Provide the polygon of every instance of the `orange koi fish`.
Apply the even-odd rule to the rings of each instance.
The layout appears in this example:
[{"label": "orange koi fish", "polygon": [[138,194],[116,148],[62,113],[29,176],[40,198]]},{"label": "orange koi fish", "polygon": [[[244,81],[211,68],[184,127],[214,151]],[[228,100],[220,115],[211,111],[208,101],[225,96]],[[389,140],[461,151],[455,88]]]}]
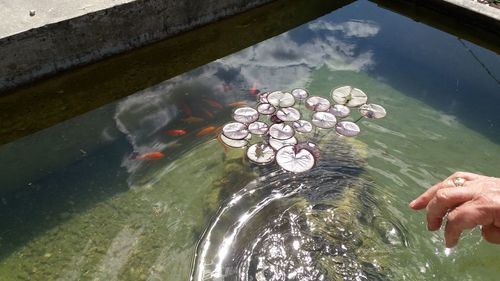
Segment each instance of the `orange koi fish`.
[{"label": "orange koi fish", "polygon": [[190,124],[194,124],[204,122],[204,119],[197,117],[190,116],[190,117],[183,119],[181,120],[184,122]]},{"label": "orange koi fish", "polygon": [[249,91],[251,93],[249,94],[256,95],[258,91],[256,85],[255,81]]},{"label": "orange koi fish", "polygon": [[223,109],[223,106],[218,102],[214,100],[208,99],[204,99],[202,100],[211,106],[215,108],[222,109]]},{"label": "orange koi fish", "polygon": [[205,109],[202,109],[202,110],[208,118],[214,118],[214,115],[209,111]]},{"label": "orange koi fish", "polygon": [[197,134],[198,137],[204,136],[216,131],[217,131],[218,128],[213,126],[210,126],[206,127],[200,130]]},{"label": "orange koi fish", "polygon": [[234,102],[227,104],[227,106],[234,107],[239,107],[246,106],[248,105],[247,101],[237,101],[235,102]]},{"label": "orange koi fish", "polygon": [[156,152],[150,152],[139,155],[134,158],[136,160],[155,160],[163,158],[165,156],[162,152],[158,151],[154,151]]},{"label": "orange koi fish", "polygon": [[172,136],[179,136],[183,135],[187,133],[187,131],[182,129],[171,129],[173,130],[168,130],[164,132],[166,134]]}]

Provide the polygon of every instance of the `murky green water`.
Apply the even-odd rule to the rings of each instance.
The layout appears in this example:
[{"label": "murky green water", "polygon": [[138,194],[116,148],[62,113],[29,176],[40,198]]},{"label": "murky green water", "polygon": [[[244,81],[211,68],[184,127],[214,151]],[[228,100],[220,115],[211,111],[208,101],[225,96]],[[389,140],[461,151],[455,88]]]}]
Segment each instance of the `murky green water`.
[{"label": "murky green water", "polygon": [[[0,185],[2,189],[0,208],[0,280],[188,280],[191,275],[209,280],[496,280],[500,270],[498,262],[500,248],[481,241],[478,230],[465,234],[457,249],[445,250],[441,232],[430,233],[425,230],[425,214],[410,211],[406,204],[426,188],[459,169],[500,177],[500,126],[500,87],[494,77],[500,77],[500,58],[492,52],[380,8],[365,1],[359,1],[286,33],[142,91],[124,99],[35,134],[0,147]],[[381,104],[389,111],[386,119],[361,122],[361,135],[351,140],[327,134],[322,141],[322,156],[317,166],[308,173],[295,176],[280,171],[276,165],[257,167],[247,162],[241,150],[226,150],[214,139],[216,131],[209,129],[230,121],[233,102],[255,103],[254,91],[285,90],[302,87],[317,95],[328,96],[331,88],[350,84],[366,91],[371,102]],[[160,150],[165,155],[162,159],[136,160],[137,155]],[[183,136],[171,136],[164,132],[173,129],[186,130]],[[219,269],[219,276],[209,273]]]}]

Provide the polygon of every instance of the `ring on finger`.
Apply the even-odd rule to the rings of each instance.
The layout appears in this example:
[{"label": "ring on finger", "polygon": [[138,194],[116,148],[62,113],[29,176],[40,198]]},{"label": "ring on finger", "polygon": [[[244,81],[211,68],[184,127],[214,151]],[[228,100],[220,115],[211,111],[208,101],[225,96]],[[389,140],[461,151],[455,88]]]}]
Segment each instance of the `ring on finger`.
[{"label": "ring on finger", "polygon": [[453,179],[453,184],[457,187],[462,187],[464,184],[466,180],[464,178],[460,177],[457,177]]}]

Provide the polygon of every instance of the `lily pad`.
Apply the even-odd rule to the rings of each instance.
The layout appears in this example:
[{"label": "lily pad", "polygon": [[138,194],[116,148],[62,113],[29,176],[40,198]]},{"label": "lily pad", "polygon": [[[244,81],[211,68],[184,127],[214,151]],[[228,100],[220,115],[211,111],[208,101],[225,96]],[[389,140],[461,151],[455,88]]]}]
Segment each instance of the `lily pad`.
[{"label": "lily pad", "polygon": [[291,122],[296,121],[300,119],[300,112],[296,109],[292,107],[287,107],[289,108],[283,108],[277,111],[276,116],[280,119],[284,121],[289,121]]},{"label": "lily pad", "polygon": [[384,117],[386,116],[386,112],[385,108],[380,105],[376,104],[365,104],[360,106],[359,111],[361,115],[367,118],[375,119],[379,119]]},{"label": "lily pad", "polygon": [[284,140],[280,140],[270,137],[269,140],[269,144],[273,149],[278,150],[285,146],[289,145],[293,145],[297,144],[297,139],[294,137]]},{"label": "lily pad", "polygon": [[357,88],[350,86],[343,86],[332,90],[331,94],[333,101],[338,104],[345,105],[349,107],[356,107],[365,104],[368,98],[366,94],[361,90]]},{"label": "lily pad", "polygon": [[271,93],[267,96],[267,98],[268,102],[274,106],[277,107],[289,107],[294,105],[295,103],[295,98],[289,93],[285,93],[280,91],[276,91]]},{"label": "lily pad", "polygon": [[305,107],[313,111],[327,111],[330,107],[330,101],[324,98],[317,96],[310,96],[305,102]]},{"label": "lily pad", "polygon": [[303,89],[299,88],[295,89],[294,88],[291,92],[292,96],[299,100],[303,100],[307,98],[309,95],[307,91]]},{"label": "lily pad", "polygon": [[358,125],[356,123],[349,121],[340,121],[342,122],[338,122],[335,128],[337,133],[344,136],[348,137],[352,137],[357,135],[360,133],[360,129]]},{"label": "lily pad", "polygon": [[298,132],[303,133],[307,133],[311,132],[313,128],[312,124],[308,121],[304,120],[298,120],[293,123],[293,125],[294,129]]},{"label": "lily pad", "polygon": [[262,122],[259,121],[251,123],[248,127],[248,131],[249,129],[250,133],[258,135],[263,135],[267,133],[268,131],[268,126],[267,124],[263,122]]},{"label": "lily pad", "polygon": [[248,141],[244,139],[242,140],[234,140],[226,137],[222,134],[220,134],[219,137],[222,142],[227,145],[234,148],[240,148],[245,147],[248,143]]},{"label": "lily pad", "polygon": [[247,128],[244,124],[237,122],[232,122],[223,126],[222,131],[222,132],[227,138],[235,140],[240,140],[245,138],[248,136],[249,132]]},{"label": "lily pad", "polygon": [[233,114],[233,119],[241,123],[248,124],[253,122],[257,120],[259,116],[259,113],[254,109],[250,107],[242,107],[236,109]]},{"label": "lily pad", "polygon": [[305,149],[309,151],[315,157],[316,161],[319,159],[321,153],[318,146],[315,144],[311,142],[300,142],[302,143],[297,143],[294,147],[295,151],[297,152],[301,150],[301,149]]},{"label": "lily pad", "polygon": [[276,108],[272,105],[268,103],[262,103],[257,106],[257,111],[262,114],[266,115],[270,115],[274,113],[276,110]]},{"label": "lily pad", "polygon": [[348,116],[350,113],[350,108],[344,105],[338,104],[332,105],[328,112],[332,113],[334,115],[339,118],[343,118]]},{"label": "lily pad", "polygon": [[263,143],[258,143],[251,145],[247,150],[247,157],[248,157],[250,161],[254,162],[254,163],[262,165],[270,163],[275,159],[275,153],[271,146],[268,145]]},{"label": "lily pad", "polygon": [[305,149],[301,149],[296,152],[294,146],[283,146],[276,154],[276,160],[279,166],[285,170],[290,172],[299,173],[307,171],[311,169],[315,164],[315,159],[312,153]]},{"label": "lily pad", "polygon": [[269,92],[263,92],[265,93],[260,93],[258,96],[258,101],[261,103],[268,103],[267,97],[269,94]]},{"label": "lily pad", "polygon": [[323,129],[327,129],[335,127],[337,121],[335,116],[331,113],[327,112],[315,112],[312,118],[312,124],[318,127]]},{"label": "lily pad", "polygon": [[279,140],[283,140],[288,139],[294,136],[295,132],[293,128],[289,125],[282,123],[280,124],[273,124],[269,129],[269,135],[274,138]]}]

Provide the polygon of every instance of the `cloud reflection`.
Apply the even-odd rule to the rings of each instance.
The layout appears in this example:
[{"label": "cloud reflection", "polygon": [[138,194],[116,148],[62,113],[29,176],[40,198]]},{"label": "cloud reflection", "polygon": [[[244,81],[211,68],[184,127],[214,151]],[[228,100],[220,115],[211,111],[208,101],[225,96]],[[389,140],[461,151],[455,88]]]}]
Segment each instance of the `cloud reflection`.
[{"label": "cloud reflection", "polygon": [[[243,99],[255,99],[247,93],[249,88],[255,85],[260,91],[280,89],[289,89],[308,86],[315,71],[325,67],[332,71],[340,70],[359,71],[368,69],[374,65],[373,55],[370,50],[360,51],[354,38],[365,38],[377,35],[380,30],[379,24],[369,21],[349,21],[340,23],[318,20],[260,43],[234,54],[218,60],[142,91],[126,99],[118,104],[115,116],[116,124],[120,131],[126,135],[135,153],[164,149],[168,147],[158,133],[170,124],[179,120],[183,116],[180,104],[185,103],[184,99],[190,99],[189,104],[193,109],[193,116],[203,117],[200,108],[192,97],[196,95],[198,100],[207,96],[223,104]],[[123,164],[132,175],[142,164],[127,158]]]}]

